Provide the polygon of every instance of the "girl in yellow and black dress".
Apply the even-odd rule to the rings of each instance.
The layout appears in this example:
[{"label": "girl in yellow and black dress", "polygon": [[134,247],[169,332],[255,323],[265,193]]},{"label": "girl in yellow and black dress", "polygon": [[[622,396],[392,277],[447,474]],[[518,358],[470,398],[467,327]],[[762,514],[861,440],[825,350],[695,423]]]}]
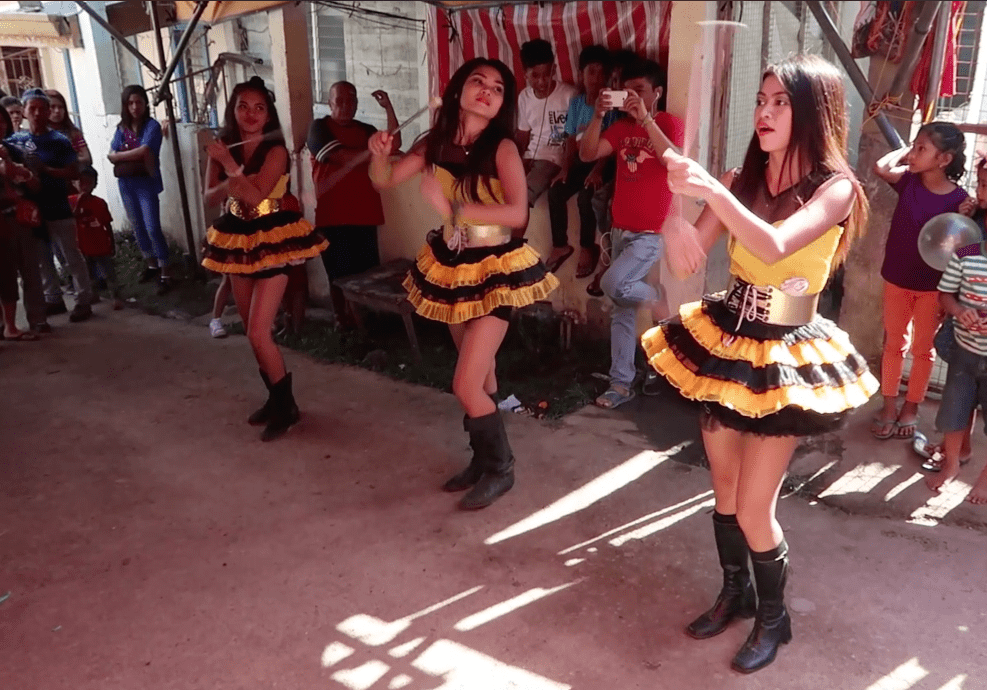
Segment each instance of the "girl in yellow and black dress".
[{"label": "girl in yellow and black dress", "polygon": [[285,200],[289,179],[289,154],[282,137],[273,95],[258,76],[235,86],[225,112],[225,126],[218,139],[207,146],[208,155],[206,204],[226,200],[226,211],[208,231],[202,263],[205,268],[231,276],[234,298],[260,369],[260,374],[269,392],[268,401],[248,418],[250,425],[266,425],[261,437],[262,441],[270,441],[284,434],[300,417],[293,397],[291,375],[286,372],[284,360],[273,339],[271,331],[292,267],[320,254],[328,244],[300,214],[296,207],[286,207]]},{"label": "girl in yellow and black dress", "polygon": [[444,218],[443,228],[431,232],[404,284],[419,315],[448,324],[459,352],[452,390],[466,411],[464,423],[475,455],[467,468],[444,484],[446,492],[473,489],[458,502],[461,509],[485,508],[514,485],[513,456],[502,419],[491,394],[496,393],[495,356],[506,333],[511,311],[546,297],[559,283],[545,268],[538,256],[520,237],[528,219],[526,176],[513,138],[517,82],[506,65],[498,60],[478,58],[466,62],[451,78],[433,128],[413,150],[391,166],[388,158],[393,140],[387,132],[379,132],[370,139],[370,175],[378,189],[395,186],[422,172],[422,195]]},{"label": "girl in yellow and black dress", "polygon": [[[646,332],[642,341],[651,365],[686,397],[702,403],[701,428],[715,493],[714,534],[724,577],[723,588],[714,606],[686,628],[689,635],[703,639],[721,633],[733,618],[756,616],[754,629],[731,663],[734,669],[748,674],[772,662],[779,646],[791,640],[791,623],[782,597],[787,579],[788,548],[775,514],[780,487],[799,437],[835,430],[878,389],[878,384],[842,329],[816,313],[818,298],[833,270],[845,256],[849,245],[866,224],[867,200],[847,161],[847,122],[843,81],[836,67],[815,56],[802,56],[768,68],[762,80],[754,116],[755,132],[741,170],[718,181],[697,163],[674,153],[665,153],[671,191],[706,200],[707,205],[695,227],[706,250],[726,231],[732,276],[727,291],[681,307],[678,318]],[[752,587],[748,557],[754,570]]]}]

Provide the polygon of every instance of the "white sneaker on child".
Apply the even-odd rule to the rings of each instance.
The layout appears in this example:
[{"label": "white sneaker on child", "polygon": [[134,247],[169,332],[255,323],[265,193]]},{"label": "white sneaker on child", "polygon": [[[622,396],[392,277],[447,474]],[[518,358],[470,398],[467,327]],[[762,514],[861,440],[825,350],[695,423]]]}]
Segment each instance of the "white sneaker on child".
[{"label": "white sneaker on child", "polygon": [[221,320],[217,318],[215,318],[210,321],[209,327],[211,336],[214,338],[223,338],[227,336],[227,332]]}]

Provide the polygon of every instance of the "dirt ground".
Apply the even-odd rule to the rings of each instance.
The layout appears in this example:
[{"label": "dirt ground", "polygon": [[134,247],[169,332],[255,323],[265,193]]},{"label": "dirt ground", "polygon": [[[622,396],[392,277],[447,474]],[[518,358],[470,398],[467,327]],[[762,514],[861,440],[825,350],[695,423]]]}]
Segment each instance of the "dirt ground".
[{"label": "dirt ground", "polygon": [[[792,468],[805,490],[783,500],[779,513],[793,552],[789,596],[796,636],[772,666],[748,678],[731,672],[728,663],[750,629],[747,620],[708,642],[685,637],[682,626],[711,603],[720,584],[710,525],[711,497],[707,470],[682,460],[699,454],[696,420],[668,397],[640,399],[619,414],[586,408],[554,426],[516,415],[507,420],[517,460],[517,486],[495,506],[472,515],[455,511],[455,498],[436,488],[468,458],[460,411],[451,395],[287,353],[304,419],[284,440],[264,445],[244,419],[261,401],[262,388],[245,337],[214,341],[203,327],[100,306],[93,321],[77,325],[55,318],[56,333],[39,343],[0,343],[0,598],[0,665],[2,690],[219,689],[603,690],[672,689],[980,690],[987,687],[987,587],[984,550],[985,510],[961,503],[961,491],[934,500],[916,478],[918,462],[902,442],[877,442],[867,434],[868,408],[845,434],[809,445]],[[983,437],[961,479],[972,482],[985,456]]]}]

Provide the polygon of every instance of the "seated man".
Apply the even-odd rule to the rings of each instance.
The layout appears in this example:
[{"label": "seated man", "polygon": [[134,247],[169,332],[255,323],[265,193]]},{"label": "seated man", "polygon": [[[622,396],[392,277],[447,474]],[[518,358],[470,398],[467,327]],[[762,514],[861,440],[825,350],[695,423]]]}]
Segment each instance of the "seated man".
[{"label": "seated man", "polygon": [[[533,207],[536,201],[558,177],[562,167],[565,138],[564,127],[570,101],[577,92],[573,86],[555,80],[555,58],[551,45],[543,39],[536,39],[525,43],[521,46],[521,59],[527,84],[518,97],[518,123],[517,142],[522,155],[527,177],[529,207]],[[551,256],[547,266],[552,271]]]}]

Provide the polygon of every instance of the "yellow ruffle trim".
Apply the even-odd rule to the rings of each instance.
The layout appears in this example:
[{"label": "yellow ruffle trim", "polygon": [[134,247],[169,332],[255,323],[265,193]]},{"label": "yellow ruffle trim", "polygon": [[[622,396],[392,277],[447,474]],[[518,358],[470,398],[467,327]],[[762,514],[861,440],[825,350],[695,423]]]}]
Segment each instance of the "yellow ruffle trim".
[{"label": "yellow ruffle trim", "polygon": [[262,245],[276,244],[291,239],[302,237],[311,234],[314,230],[313,226],[304,218],[296,222],[262,231],[246,234],[223,233],[214,227],[209,228],[206,239],[208,244],[221,249],[251,251]]},{"label": "yellow ruffle trim", "polygon": [[680,391],[683,396],[689,399],[702,402],[715,402],[750,418],[760,418],[776,412],[787,406],[793,406],[823,414],[838,413],[864,405],[879,388],[878,382],[870,372],[863,373],[855,382],[841,387],[796,385],[781,387],[758,395],[742,384],[732,381],[725,381],[699,376],[680,360],[669,346],[660,327],[655,327],[645,333],[642,340],[650,365]]},{"label": "yellow ruffle trim", "polygon": [[404,287],[408,292],[408,300],[413,304],[417,313],[428,319],[449,324],[457,324],[488,315],[496,308],[504,306],[518,308],[527,306],[548,296],[559,284],[558,278],[549,273],[539,282],[530,286],[513,288],[509,287],[500,287],[490,291],[479,300],[458,303],[450,305],[428,300],[414,283],[410,275],[403,282]]},{"label": "yellow ruffle trim", "polygon": [[[840,330],[829,340],[813,339],[787,345],[779,341],[762,341],[737,335],[731,340],[725,339],[723,330],[703,311],[701,301],[682,305],[679,312],[683,325],[700,345],[714,356],[722,359],[746,361],[759,368],[775,364],[790,366],[844,362],[855,351],[847,335]],[[641,340],[647,352],[646,335]]]},{"label": "yellow ruffle trim", "polygon": [[538,264],[540,256],[526,244],[500,256],[489,255],[476,263],[452,267],[441,264],[436,258],[430,246],[426,244],[417,256],[417,266],[427,282],[446,288],[453,288],[479,285],[493,275],[507,275],[528,269]]},{"label": "yellow ruffle trim", "polygon": [[238,274],[246,274],[253,273],[290,264],[300,264],[319,255],[330,244],[324,240],[320,243],[312,247],[295,251],[269,255],[257,262],[250,264],[224,263],[216,261],[208,257],[203,258],[202,263],[203,267],[218,273]]}]

